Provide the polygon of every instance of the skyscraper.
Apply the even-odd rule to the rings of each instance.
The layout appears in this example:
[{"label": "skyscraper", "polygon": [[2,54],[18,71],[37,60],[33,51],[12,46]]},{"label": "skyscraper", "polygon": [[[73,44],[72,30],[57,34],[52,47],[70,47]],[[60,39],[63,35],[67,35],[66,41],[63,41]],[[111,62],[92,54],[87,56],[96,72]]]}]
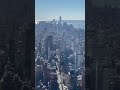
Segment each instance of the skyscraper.
[{"label": "skyscraper", "polygon": [[61,23],[62,18],[60,15],[60,21]]}]

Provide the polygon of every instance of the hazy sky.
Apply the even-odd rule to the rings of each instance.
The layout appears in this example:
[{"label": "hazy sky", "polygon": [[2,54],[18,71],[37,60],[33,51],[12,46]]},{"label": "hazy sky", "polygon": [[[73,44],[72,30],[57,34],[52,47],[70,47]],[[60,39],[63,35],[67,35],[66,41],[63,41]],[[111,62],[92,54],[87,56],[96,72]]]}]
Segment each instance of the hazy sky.
[{"label": "hazy sky", "polygon": [[85,0],[35,0],[35,20],[50,20],[57,19],[55,20],[59,19],[59,16],[62,16],[62,19],[67,20],[85,20]]}]

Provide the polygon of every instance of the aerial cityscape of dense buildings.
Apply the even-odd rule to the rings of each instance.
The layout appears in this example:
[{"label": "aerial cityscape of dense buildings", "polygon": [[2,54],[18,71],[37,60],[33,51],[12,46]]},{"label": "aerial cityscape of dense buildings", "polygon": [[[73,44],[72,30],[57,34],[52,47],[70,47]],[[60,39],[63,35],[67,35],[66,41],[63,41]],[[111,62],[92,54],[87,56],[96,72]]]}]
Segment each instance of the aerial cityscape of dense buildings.
[{"label": "aerial cityscape of dense buildings", "polygon": [[85,34],[85,30],[81,28],[75,28],[72,24],[68,24],[67,22],[62,21],[62,19],[61,15],[59,21],[56,21],[54,18],[53,21],[41,21],[35,25],[35,67],[35,73],[36,81],[35,79],[36,85],[36,90],[84,90],[85,84],[85,77],[84,79],[85,73]]}]

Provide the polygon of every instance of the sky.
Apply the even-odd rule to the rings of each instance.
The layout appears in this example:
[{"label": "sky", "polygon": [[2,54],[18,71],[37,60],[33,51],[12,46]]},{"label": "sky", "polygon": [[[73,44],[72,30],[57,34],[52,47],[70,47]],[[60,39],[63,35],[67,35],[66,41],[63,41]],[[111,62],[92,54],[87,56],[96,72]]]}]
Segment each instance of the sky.
[{"label": "sky", "polygon": [[85,20],[85,0],[35,0],[35,20],[45,21],[49,21],[54,19],[58,20],[60,16],[61,16],[63,20]]}]

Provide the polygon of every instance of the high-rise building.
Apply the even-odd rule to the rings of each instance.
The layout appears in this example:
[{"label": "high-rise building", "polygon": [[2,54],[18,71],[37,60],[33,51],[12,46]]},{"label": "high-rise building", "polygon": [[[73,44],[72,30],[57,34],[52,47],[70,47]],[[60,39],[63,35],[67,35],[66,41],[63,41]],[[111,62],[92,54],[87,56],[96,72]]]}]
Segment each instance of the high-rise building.
[{"label": "high-rise building", "polygon": [[60,15],[60,23],[62,21],[62,17]]},{"label": "high-rise building", "polygon": [[46,41],[46,46],[45,44],[46,48],[45,46],[47,58],[48,60],[48,54],[49,56],[48,51],[51,51],[53,46],[53,37],[51,36],[47,36]]},{"label": "high-rise building", "polygon": [[83,51],[79,50],[77,50],[76,55],[76,69],[77,69],[81,67],[82,67],[82,62],[84,58]]}]

